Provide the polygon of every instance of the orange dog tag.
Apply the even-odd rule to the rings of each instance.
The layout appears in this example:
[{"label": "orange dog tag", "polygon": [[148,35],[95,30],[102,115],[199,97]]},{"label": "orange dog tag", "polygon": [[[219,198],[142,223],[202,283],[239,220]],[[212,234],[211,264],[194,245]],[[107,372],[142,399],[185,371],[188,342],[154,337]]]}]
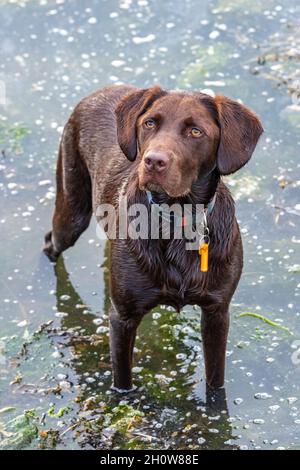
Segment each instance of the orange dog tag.
[{"label": "orange dog tag", "polygon": [[202,243],[202,244],[199,249],[199,254],[201,258],[201,268],[200,266],[201,272],[207,272],[208,270],[208,243]]}]

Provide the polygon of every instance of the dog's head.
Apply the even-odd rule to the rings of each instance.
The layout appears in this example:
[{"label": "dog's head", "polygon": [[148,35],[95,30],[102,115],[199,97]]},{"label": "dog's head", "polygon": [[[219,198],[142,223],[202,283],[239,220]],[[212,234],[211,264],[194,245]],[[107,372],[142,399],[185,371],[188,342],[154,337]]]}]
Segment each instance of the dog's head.
[{"label": "dog's head", "polygon": [[123,98],[116,109],[118,141],[123,152],[130,161],[134,161],[138,154],[140,159],[138,172],[140,189],[148,189],[154,191],[163,191],[172,197],[182,196],[190,192],[192,183],[210,173],[216,167],[221,175],[225,175],[235,172],[248,162],[253,152],[260,136],[263,131],[260,121],[254,113],[238,102],[229,99],[223,96],[212,97],[202,93],[167,92],[156,86],[151,88],[132,92]]}]

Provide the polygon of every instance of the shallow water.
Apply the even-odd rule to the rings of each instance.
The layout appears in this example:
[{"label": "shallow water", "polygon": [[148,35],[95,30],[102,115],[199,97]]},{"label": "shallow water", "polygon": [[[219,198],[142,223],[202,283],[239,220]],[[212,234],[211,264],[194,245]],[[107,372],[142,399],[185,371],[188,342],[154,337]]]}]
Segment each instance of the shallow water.
[{"label": "shallow water", "polygon": [[[257,57],[269,47],[272,34],[283,40],[298,31],[292,29],[300,7],[297,1],[265,2],[242,0],[190,1],[89,1],[23,1],[1,1],[0,72],[2,95],[0,102],[1,195],[0,426],[0,448],[171,448],[175,449],[260,448],[299,449],[300,421],[299,403],[300,349],[300,257],[299,205],[300,167],[299,104],[295,95],[290,96],[287,86],[268,76],[277,70],[272,62],[257,64]],[[134,376],[138,391],[123,397],[110,392],[111,374],[108,344],[108,277],[105,243],[97,239],[94,221],[75,247],[66,252],[55,269],[41,252],[44,233],[49,229],[53,206],[55,160],[62,127],[75,104],[97,87],[118,82],[129,82],[143,87],[156,82],[167,88],[209,89],[243,101],[261,115],[265,131],[251,162],[235,176],[226,179],[236,199],[237,214],[243,234],[245,254],[244,272],[231,306],[231,327],[228,347],[226,388],[216,397],[206,397],[200,336],[200,314],[198,309],[187,307],[179,314],[161,306],[147,316],[140,327],[136,347]],[[290,330],[294,335],[249,316],[237,317],[244,312],[261,314]],[[18,430],[14,419],[26,410],[34,410],[27,414]],[[3,104],[3,82],[6,89],[6,104]]]}]

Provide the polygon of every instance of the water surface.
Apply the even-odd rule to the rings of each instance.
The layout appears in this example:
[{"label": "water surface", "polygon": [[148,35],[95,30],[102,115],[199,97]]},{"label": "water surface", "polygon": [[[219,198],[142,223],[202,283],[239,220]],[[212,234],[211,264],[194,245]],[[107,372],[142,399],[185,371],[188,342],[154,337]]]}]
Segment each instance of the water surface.
[{"label": "water surface", "polygon": [[[6,88],[6,104],[0,106],[0,145],[2,152],[0,164],[1,217],[0,448],[134,448],[209,449],[226,448],[299,449],[300,414],[299,409],[299,378],[300,252],[299,207],[300,166],[299,107],[296,93],[289,93],[299,58],[289,50],[299,46],[296,20],[300,7],[296,0],[258,2],[249,0],[111,1],[5,1],[1,0],[0,79]],[[62,128],[75,104],[98,87],[122,81],[144,87],[158,82],[165,88],[205,89],[241,100],[258,113],[263,121],[265,132],[250,164],[227,181],[235,197],[237,214],[243,235],[245,254],[244,273],[231,305],[231,328],[227,351],[227,376],[225,389],[216,397],[206,397],[200,331],[200,311],[191,305],[178,314],[162,306],[149,313],[140,327],[136,347],[134,376],[138,391],[122,398],[110,391],[111,377],[108,342],[108,269],[105,243],[97,239],[94,221],[73,249],[67,251],[54,268],[41,252],[44,233],[49,229],[55,194],[54,178],[57,149]],[[237,317],[244,312],[261,314],[292,331],[293,336],[254,317]],[[274,56],[273,43],[286,44],[284,58]]]}]

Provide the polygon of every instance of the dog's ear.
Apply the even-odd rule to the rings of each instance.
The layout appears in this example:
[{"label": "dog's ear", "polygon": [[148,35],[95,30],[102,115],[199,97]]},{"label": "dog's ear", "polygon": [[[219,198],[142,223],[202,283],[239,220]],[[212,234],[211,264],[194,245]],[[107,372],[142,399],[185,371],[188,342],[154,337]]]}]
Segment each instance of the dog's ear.
[{"label": "dog's ear", "polygon": [[118,142],[124,154],[130,161],[134,161],[137,155],[137,147],[136,124],[138,117],[142,115],[154,102],[158,98],[168,93],[162,90],[159,86],[156,86],[151,88],[138,90],[130,93],[121,100],[116,109],[117,130]]},{"label": "dog's ear", "polygon": [[263,131],[261,123],[259,119],[253,112],[243,105],[236,101],[231,100],[222,95],[215,97],[215,101],[218,111],[220,130],[220,140],[217,157],[217,166],[221,175],[227,175],[235,172],[245,165],[250,158],[255,148],[259,138]]}]

